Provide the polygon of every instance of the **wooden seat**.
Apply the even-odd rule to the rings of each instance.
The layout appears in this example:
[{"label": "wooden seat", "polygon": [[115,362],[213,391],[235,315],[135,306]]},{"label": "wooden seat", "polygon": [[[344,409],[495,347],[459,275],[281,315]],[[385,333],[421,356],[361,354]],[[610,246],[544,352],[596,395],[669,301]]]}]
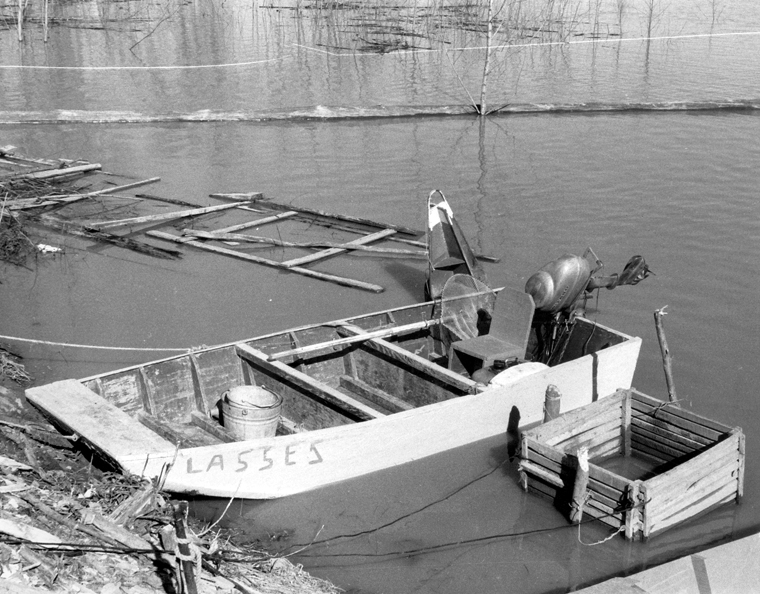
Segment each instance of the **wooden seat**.
[{"label": "wooden seat", "polygon": [[479,368],[491,365],[495,359],[505,360],[513,358],[524,359],[526,352],[535,306],[532,297],[526,293],[506,288],[498,293],[491,317],[490,326],[486,334],[453,342],[449,354],[449,368],[455,371],[466,371],[471,374]]}]

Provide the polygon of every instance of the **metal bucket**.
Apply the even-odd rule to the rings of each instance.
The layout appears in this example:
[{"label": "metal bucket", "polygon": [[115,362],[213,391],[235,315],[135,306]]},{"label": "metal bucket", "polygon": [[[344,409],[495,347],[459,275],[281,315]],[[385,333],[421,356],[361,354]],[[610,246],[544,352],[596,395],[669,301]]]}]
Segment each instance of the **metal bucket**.
[{"label": "metal bucket", "polygon": [[222,394],[222,419],[223,425],[237,440],[245,440],[275,436],[280,418],[282,403],[282,397],[261,386],[237,386],[227,391]]}]

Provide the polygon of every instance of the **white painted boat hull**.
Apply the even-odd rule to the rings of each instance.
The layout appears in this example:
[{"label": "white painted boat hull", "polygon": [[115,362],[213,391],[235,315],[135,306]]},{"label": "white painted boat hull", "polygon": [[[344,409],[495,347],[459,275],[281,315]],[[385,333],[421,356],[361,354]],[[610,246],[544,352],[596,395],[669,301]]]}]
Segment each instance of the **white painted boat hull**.
[{"label": "white painted boat hull", "polygon": [[159,451],[118,458],[118,462],[126,471],[150,477],[165,476],[163,488],[171,492],[240,499],[272,499],[296,494],[417,460],[477,441],[505,433],[514,408],[519,412],[520,426],[542,422],[545,391],[548,385],[555,385],[562,395],[561,411],[566,412],[631,386],[642,339],[632,339],[604,350],[521,378],[512,385],[490,388],[479,394],[469,395],[368,421],[298,434],[197,448]]}]

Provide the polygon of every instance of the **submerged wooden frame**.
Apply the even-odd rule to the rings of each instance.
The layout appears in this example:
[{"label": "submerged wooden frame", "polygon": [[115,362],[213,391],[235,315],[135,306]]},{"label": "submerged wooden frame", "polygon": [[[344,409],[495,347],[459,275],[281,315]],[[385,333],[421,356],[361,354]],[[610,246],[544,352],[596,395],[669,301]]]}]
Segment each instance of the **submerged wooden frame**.
[{"label": "submerged wooden frame", "polygon": [[[525,431],[521,437],[520,481],[524,488],[552,498],[563,511],[570,506],[578,464],[577,451],[587,447],[590,462],[588,474],[587,498],[582,512],[614,528],[624,529],[626,539],[644,539],[731,501],[740,501],[743,495],[745,456],[744,435],[740,427],[732,428],[641,393],[633,389],[621,389],[613,396],[579,408],[545,424]],[[654,469],[641,479],[628,479],[599,465],[614,456],[638,456],[655,465]]]}]

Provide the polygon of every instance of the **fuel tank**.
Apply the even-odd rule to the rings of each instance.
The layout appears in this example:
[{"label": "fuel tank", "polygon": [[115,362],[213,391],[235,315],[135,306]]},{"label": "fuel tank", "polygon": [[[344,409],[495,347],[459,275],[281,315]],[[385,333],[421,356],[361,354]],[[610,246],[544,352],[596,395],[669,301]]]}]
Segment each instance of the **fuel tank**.
[{"label": "fuel tank", "polygon": [[536,310],[552,314],[572,306],[587,286],[591,276],[591,266],[586,258],[570,254],[566,254],[547,264],[529,278],[525,287],[525,291],[532,296],[535,304]]}]

